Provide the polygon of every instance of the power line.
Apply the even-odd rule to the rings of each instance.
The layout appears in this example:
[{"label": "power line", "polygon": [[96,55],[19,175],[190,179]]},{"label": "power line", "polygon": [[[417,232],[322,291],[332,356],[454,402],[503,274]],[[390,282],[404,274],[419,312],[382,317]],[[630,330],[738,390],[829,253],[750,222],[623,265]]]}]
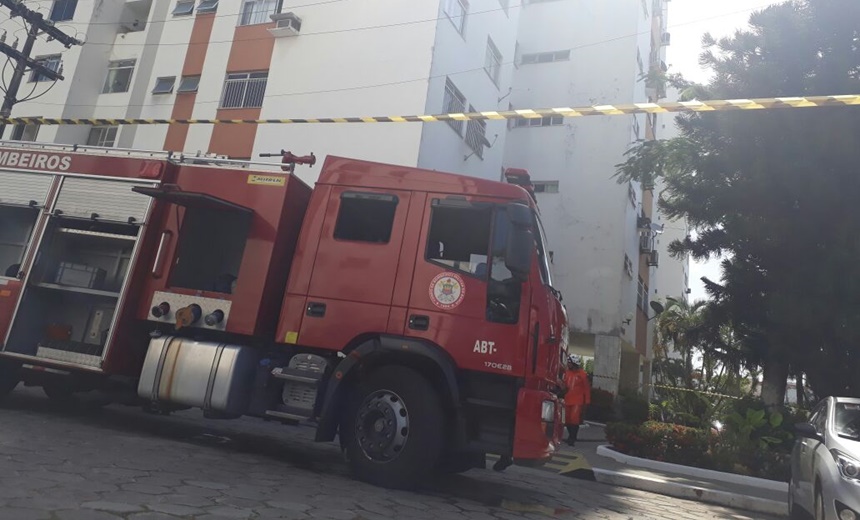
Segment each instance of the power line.
[{"label": "power line", "polygon": [[[452,72],[442,73],[423,77],[389,82],[328,89],[286,93],[280,94],[267,94],[265,98],[276,98],[336,93],[393,86],[426,81],[475,72],[479,72],[485,70],[483,66]],[[125,104],[121,105],[87,104],[41,103],[47,106],[80,107],[125,108],[145,108],[162,106],[158,104]],[[652,32],[648,30],[575,46],[568,50],[574,51],[589,48],[629,38],[634,38]],[[764,5],[745,9],[668,26],[668,28],[675,28],[729,16],[743,12],[747,12],[766,7],[771,4]],[[217,104],[221,102],[220,98],[216,100],[195,101],[195,105]],[[516,64],[515,60],[501,62],[502,67]],[[350,30],[364,30],[360,28]]]},{"label": "power line", "polygon": [[[0,40],[0,52],[17,63],[12,76],[4,91],[4,99],[0,113],[3,118],[8,118],[11,114],[13,107],[26,99],[17,99],[19,89],[25,73],[28,68],[40,76],[46,77],[55,81],[63,79],[61,73],[48,68],[30,57],[36,40],[40,35],[45,34],[61,43],[67,48],[80,43],[46,21],[41,13],[28,8],[18,0],[0,0],[0,5],[9,9],[10,18],[20,17],[27,30],[27,37],[21,51]],[[4,122],[0,126],[0,139],[6,129]],[[28,97],[35,93],[35,84],[33,90]]]}]

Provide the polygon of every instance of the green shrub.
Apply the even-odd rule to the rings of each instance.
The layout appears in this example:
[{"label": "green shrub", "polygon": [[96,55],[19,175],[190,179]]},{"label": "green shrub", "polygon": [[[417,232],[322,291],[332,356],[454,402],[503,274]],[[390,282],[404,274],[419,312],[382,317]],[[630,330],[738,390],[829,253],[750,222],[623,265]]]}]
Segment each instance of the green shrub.
[{"label": "green shrub", "polygon": [[660,405],[655,403],[649,403],[648,420],[659,421],[662,417],[662,411]]},{"label": "green shrub", "polygon": [[641,424],[649,420],[650,410],[650,406],[647,399],[637,393],[624,393],[619,396],[621,419],[622,421],[634,424]]},{"label": "green shrub", "polygon": [[590,405],[586,407],[585,418],[588,420],[600,423],[607,423],[614,420],[615,416],[614,406],[615,398],[613,393],[599,389],[592,389],[591,401]]}]

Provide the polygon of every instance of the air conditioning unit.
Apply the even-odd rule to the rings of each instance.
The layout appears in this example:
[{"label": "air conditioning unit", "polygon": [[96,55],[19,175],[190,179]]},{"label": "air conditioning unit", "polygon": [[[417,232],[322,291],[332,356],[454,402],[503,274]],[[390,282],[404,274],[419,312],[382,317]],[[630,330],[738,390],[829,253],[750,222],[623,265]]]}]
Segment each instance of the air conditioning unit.
[{"label": "air conditioning unit", "polygon": [[659,264],[659,255],[658,251],[651,251],[648,255],[647,261],[647,265],[650,267],[657,267]]},{"label": "air conditioning unit", "polygon": [[269,32],[276,37],[280,37],[295,36],[299,35],[301,28],[302,20],[292,12],[288,12],[286,13],[275,13],[270,15],[270,17],[275,23],[275,27],[269,29]]},{"label": "air conditioning unit", "polygon": [[671,43],[671,34],[668,32],[663,32],[661,36],[661,45],[664,46],[669,46]]},{"label": "air conditioning unit", "polygon": [[640,253],[646,254],[650,254],[654,249],[654,240],[653,236],[649,233],[644,234],[640,235]]}]

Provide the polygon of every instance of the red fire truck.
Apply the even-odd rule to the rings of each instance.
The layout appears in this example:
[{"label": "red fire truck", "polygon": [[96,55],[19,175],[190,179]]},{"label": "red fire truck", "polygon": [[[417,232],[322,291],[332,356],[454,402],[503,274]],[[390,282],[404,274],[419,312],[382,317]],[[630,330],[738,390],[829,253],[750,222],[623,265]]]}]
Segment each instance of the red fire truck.
[{"label": "red fire truck", "polygon": [[250,416],[292,424],[314,422],[317,442],[339,440],[355,477],[383,486],[410,488],[435,471],[456,472],[483,465],[486,453],[499,454],[498,470],[512,464],[539,464],[550,459],[560,441],[563,422],[558,392],[560,363],[567,346],[567,315],[552,284],[544,235],[534,200],[522,186],[424,170],[328,156],[313,190],[291,172],[295,162],[314,163],[284,152],[290,163],[283,172],[244,162],[152,152],[2,142],[0,160],[0,396],[21,383],[43,387],[47,396],[61,400],[93,389],[158,412],[201,407],[206,417],[223,419]]}]

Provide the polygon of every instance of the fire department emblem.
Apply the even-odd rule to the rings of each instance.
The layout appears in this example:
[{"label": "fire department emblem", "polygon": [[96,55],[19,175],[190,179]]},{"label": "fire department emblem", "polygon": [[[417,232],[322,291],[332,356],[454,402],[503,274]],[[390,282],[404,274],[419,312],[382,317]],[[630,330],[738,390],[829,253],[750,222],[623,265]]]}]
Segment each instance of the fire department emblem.
[{"label": "fire department emblem", "polygon": [[447,310],[455,308],[461,304],[465,296],[466,290],[464,280],[458,275],[454,273],[442,273],[433,278],[429,289],[430,297],[435,306],[442,309]]}]

